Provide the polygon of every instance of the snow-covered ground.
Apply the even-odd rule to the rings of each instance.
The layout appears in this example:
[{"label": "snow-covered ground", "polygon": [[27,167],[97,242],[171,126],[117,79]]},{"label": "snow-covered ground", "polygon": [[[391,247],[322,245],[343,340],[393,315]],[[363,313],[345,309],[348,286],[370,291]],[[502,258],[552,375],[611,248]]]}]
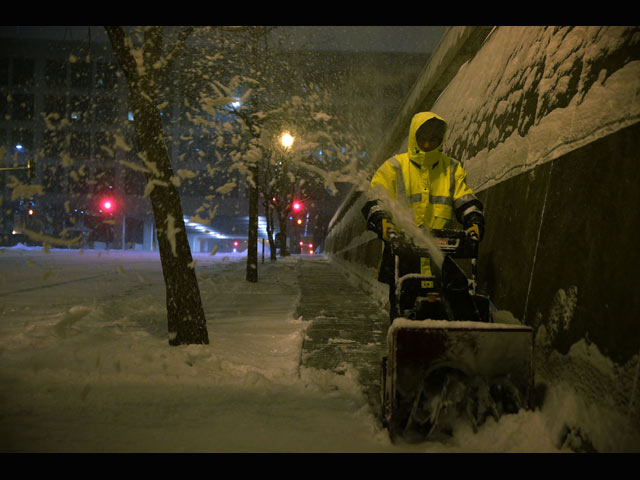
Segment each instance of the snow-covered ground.
[{"label": "snow-covered ground", "polygon": [[[301,256],[259,265],[260,282],[253,284],[245,281],[245,256],[195,255],[211,344],[174,347],[168,345],[163,281],[158,254],[127,251],[72,251],[13,248],[0,250],[0,451],[11,452],[570,452],[569,444],[584,441],[584,434],[566,427],[574,420],[590,433],[589,443],[603,445],[607,421],[591,403],[565,384],[550,385],[543,409],[503,417],[498,424],[490,420],[475,434],[463,425],[448,443],[430,442],[414,445],[393,445],[377,421],[358,383],[355,370],[348,368],[345,375],[299,367],[303,335],[308,322],[295,317],[299,295],[299,265],[306,260]],[[618,434],[626,439],[625,449],[636,430],[623,427]]]}]

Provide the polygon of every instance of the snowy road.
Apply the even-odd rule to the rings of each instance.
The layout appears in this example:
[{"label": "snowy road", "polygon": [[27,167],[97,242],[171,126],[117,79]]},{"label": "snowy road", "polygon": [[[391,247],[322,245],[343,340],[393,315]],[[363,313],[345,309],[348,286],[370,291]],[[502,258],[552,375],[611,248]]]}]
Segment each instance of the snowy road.
[{"label": "snowy road", "polygon": [[450,443],[429,442],[415,445],[393,445],[377,421],[358,379],[358,369],[348,367],[341,374],[300,365],[303,338],[310,323],[296,317],[302,293],[300,275],[304,272],[306,282],[313,282],[315,268],[327,265],[300,257],[259,265],[259,283],[245,282],[245,257],[194,256],[211,344],[174,347],[168,345],[163,281],[158,255],[132,252],[81,252],[3,250],[0,254],[0,452],[543,452],[570,451],[558,446],[571,409],[589,414],[589,404],[561,385],[549,390],[544,410],[505,416],[497,423],[489,420],[476,435],[462,426]]},{"label": "snowy road", "polygon": [[46,254],[39,250],[0,250],[0,281],[0,304],[7,306],[14,305],[18,308],[33,304],[43,307],[42,302],[53,302],[50,306],[101,301],[114,293],[113,285],[118,285],[118,295],[124,289],[144,286],[152,288],[162,281],[160,264],[157,255],[146,254],[124,257],[116,252],[102,251],[74,251],[70,252],[54,250]]}]

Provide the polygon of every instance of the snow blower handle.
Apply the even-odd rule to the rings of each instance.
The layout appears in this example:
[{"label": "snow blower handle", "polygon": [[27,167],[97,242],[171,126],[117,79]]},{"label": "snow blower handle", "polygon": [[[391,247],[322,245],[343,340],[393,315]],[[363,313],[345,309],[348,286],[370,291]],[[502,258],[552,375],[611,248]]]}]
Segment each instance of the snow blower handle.
[{"label": "snow blower handle", "polygon": [[[437,246],[441,250],[443,254],[450,256],[457,259],[475,259],[478,257],[479,245],[479,240],[473,237],[471,233],[464,230],[442,229],[431,230],[431,235]],[[413,246],[413,252],[420,256],[429,256],[428,249]]]},{"label": "snow blower handle", "polygon": [[[448,255],[454,258],[475,259],[478,257],[479,244],[479,237],[473,235],[476,233],[463,230],[443,229],[438,230],[434,229],[431,234],[437,245],[444,255]],[[389,228],[387,232],[387,242],[393,255],[398,255],[402,256],[411,255],[416,255],[420,257],[430,257],[431,254],[427,248],[417,246],[404,232]]]}]

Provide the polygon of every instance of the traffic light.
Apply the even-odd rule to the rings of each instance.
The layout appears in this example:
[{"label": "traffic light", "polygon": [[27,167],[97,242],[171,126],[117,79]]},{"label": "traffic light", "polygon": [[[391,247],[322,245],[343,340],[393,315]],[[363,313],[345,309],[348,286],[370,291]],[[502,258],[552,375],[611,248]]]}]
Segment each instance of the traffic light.
[{"label": "traffic light", "polygon": [[100,206],[101,212],[108,213],[108,214],[113,213],[114,213],[116,207],[116,203],[114,199],[111,197],[103,197],[100,202]]},{"label": "traffic light", "polygon": [[302,215],[304,211],[304,204],[299,200],[294,200],[291,204],[291,208],[293,215],[289,218],[294,221],[300,227],[303,223]]},{"label": "traffic light", "polygon": [[[28,217],[33,217],[35,214],[35,202],[32,200],[28,200],[30,201],[26,202],[26,213]],[[21,205],[23,204],[21,201]]]}]

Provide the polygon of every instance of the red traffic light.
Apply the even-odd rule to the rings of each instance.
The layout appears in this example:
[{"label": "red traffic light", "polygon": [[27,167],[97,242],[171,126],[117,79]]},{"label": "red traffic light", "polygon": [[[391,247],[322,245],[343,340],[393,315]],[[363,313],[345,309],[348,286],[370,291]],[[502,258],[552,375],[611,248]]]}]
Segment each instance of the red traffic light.
[{"label": "red traffic light", "polygon": [[295,212],[299,212],[302,208],[302,203],[298,201],[294,201],[292,205],[293,211]]},{"label": "red traffic light", "polygon": [[27,212],[29,216],[33,216],[34,212],[35,211],[31,208],[30,207],[27,211]]},{"label": "red traffic light", "polygon": [[103,198],[100,203],[100,207],[102,211],[108,213],[112,213],[115,209],[115,205],[116,207],[115,201],[111,198]]}]

